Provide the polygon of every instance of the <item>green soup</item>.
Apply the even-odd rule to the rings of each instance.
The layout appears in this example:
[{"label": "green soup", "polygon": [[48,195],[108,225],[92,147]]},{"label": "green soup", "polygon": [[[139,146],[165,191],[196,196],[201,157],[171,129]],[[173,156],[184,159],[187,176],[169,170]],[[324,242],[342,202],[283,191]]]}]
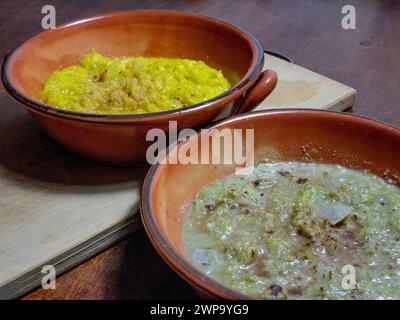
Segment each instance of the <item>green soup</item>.
[{"label": "green soup", "polygon": [[263,299],[400,299],[400,189],[380,178],[371,174],[334,165],[303,163],[260,164],[248,175],[232,175],[207,187],[199,193],[184,226],[184,243],[188,255],[197,267],[213,278],[245,294]]}]

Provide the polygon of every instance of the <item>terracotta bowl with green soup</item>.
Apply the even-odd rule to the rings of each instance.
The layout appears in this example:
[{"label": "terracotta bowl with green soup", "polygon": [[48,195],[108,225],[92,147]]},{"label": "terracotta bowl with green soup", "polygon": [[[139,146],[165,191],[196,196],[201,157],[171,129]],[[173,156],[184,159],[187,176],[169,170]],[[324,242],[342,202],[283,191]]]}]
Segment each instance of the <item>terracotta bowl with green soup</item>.
[{"label": "terracotta bowl with green soup", "polygon": [[[154,246],[167,263],[180,275],[202,293],[212,297],[238,299],[400,299],[400,130],[365,118],[335,112],[294,109],[255,112],[225,120],[202,133],[202,137],[188,139],[172,149],[165,159],[173,159],[182,153],[195,155],[202,153],[203,141],[208,141],[210,150],[220,150],[220,161],[201,162],[194,156],[190,162],[176,164],[166,161],[152,166],[146,177],[142,191],[141,210],[145,228]],[[229,149],[222,148],[230,143],[213,138],[213,132],[243,132],[248,129],[254,129],[254,166],[240,170],[241,163],[235,162]],[[248,145],[247,136],[243,134],[236,144]],[[224,134],[223,139],[229,139],[229,135]]]},{"label": "terracotta bowl with green soup", "polygon": [[262,46],[252,35],[231,24],[213,18],[187,13],[167,11],[130,11],[100,15],[70,22],[36,35],[13,50],[5,58],[2,69],[2,79],[5,89],[18,103],[29,111],[51,137],[68,148],[86,157],[105,163],[127,165],[145,161],[146,150],[151,142],[146,141],[146,133],[153,128],[167,130],[169,121],[176,120],[178,129],[201,126],[214,120],[253,110],[274,88],[278,79],[274,71],[263,71],[264,59]]}]

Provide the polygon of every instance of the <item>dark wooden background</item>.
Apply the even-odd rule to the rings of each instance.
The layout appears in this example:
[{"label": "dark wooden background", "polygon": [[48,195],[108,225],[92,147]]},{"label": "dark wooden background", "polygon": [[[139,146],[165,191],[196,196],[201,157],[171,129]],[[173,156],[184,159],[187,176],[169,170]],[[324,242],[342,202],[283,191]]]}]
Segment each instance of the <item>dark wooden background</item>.
[{"label": "dark wooden background", "polygon": [[[396,125],[400,127],[400,0],[388,0],[247,0],[131,1],[126,0],[100,1],[78,0],[70,1],[54,0],[50,1],[30,0],[1,0],[0,5],[0,58],[19,43],[41,30],[41,7],[46,4],[55,5],[57,12],[57,24],[70,20],[99,13],[132,9],[161,9],[191,11],[224,19],[239,26],[255,35],[266,49],[279,52],[292,58],[296,63],[356,88],[359,92],[352,112]],[[145,232],[141,230],[125,240],[58,278],[56,290],[47,290],[40,289],[26,296],[26,299],[170,299],[179,298],[184,299],[197,298],[191,288],[187,285],[165,265],[155,252],[146,237]],[[356,30],[342,30],[341,25],[341,8],[347,4],[352,4],[356,8],[357,26]],[[0,86],[0,95],[5,95],[4,90]]]}]

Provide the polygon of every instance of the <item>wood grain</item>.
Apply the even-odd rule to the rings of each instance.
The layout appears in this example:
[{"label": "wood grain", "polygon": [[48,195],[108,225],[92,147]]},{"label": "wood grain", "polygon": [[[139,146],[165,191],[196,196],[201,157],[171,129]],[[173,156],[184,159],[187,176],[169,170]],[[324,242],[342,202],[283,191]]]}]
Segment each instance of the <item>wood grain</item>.
[{"label": "wood grain", "polygon": [[[349,1],[304,0],[266,1],[260,0],[214,1],[210,0],[184,1],[91,1],[87,0],[71,1],[53,0],[52,4],[57,7],[57,23],[76,18],[108,11],[145,8],[183,10],[214,16],[234,23],[254,34],[266,49],[277,51],[289,56],[298,64],[355,88],[359,93],[353,109],[354,113],[371,117],[400,127],[400,54],[400,3],[395,0],[352,0],[351,4],[355,6],[357,11],[357,30],[344,30],[340,27],[341,9]],[[26,299],[60,299],[171,298],[195,298],[193,291],[163,263],[151,247],[143,231],[141,231],[62,276],[58,278],[58,290],[38,290],[28,295]],[[18,43],[40,30],[41,8],[47,1],[4,0],[0,4],[0,57]]]}]

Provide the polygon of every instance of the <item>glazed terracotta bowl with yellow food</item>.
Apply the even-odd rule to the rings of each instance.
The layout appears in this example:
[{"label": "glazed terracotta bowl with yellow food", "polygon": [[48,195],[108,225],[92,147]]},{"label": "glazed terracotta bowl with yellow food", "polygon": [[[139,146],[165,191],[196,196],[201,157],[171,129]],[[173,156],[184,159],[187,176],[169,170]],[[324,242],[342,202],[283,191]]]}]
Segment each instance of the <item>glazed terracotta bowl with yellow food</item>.
[{"label": "glazed terracotta bowl with yellow food", "polygon": [[[209,150],[215,147],[223,159],[224,150],[218,140],[210,139],[214,131],[254,129],[254,157],[256,165],[266,159],[274,166],[278,162],[292,162],[305,163],[312,158],[310,165],[336,165],[359,172],[363,170],[382,178],[379,183],[389,183],[388,189],[397,192],[397,200],[390,200],[399,206],[377,214],[377,220],[392,219],[392,224],[386,229],[386,225],[381,235],[387,233],[390,228],[399,228],[400,209],[400,191],[394,184],[400,185],[400,130],[372,120],[342,113],[312,110],[288,109],[255,112],[236,116],[221,122],[205,131],[204,136],[210,140]],[[170,163],[161,161],[151,167],[143,184],[141,202],[141,213],[145,228],[152,243],[160,255],[172,269],[197,290],[208,297],[231,299],[246,299],[258,297],[246,294],[212,275],[218,264],[213,265],[211,261],[217,256],[213,256],[208,260],[201,260],[201,264],[195,264],[188,250],[188,236],[193,237],[193,228],[185,232],[189,216],[193,215],[194,201],[204,196],[204,188],[236,172],[238,168],[234,161],[207,163]],[[274,230],[272,225],[264,224],[261,219],[254,225],[245,224],[257,211],[239,209],[235,199],[243,200],[244,204],[238,203],[245,209],[248,201],[238,188],[244,176],[236,179],[237,184],[211,189],[211,199],[216,192],[225,192],[224,202],[208,202],[200,208],[201,219],[206,219],[206,226],[201,226],[201,237],[195,245],[200,245],[209,230],[217,225],[217,231],[211,237],[221,237],[223,245],[218,244],[215,248],[207,241],[205,245],[206,250],[216,249],[231,255],[227,270],[236,264],[235,259],[241,256],[241,246],[233,251],[225,244],[244,239],[236,234],[249,227],[257,229],[259,225],[263,232],[262,243],[279,234],[294,221],[285,222],[280,229]],[[263,199],[271,189],[271,203],[281,200],[270,180],[260,178],[249,183],[249,195]],[[202,152],[199,141],[203,141],[198,135],[198,139],[187,139],[176,146],[167,155],[172,159],[181,152],[198,154]],[[291,181],[293,188],[312,188],[307,179],[300,179],[284,169],[278,174],[280,181]],[[377,271],[383,273],[383,282],[387,278],[389,288],[399,283],[389,279],[390,272],[396,277],[396,262],[378,265],[389,269]],[[396,257],[400,239],[400,233],[392,233],[393,242],[384,242],[381,247],[392,252]],[[277,285],[267,286],[262,284],[262,293],[272,290],[270,298],[280,298],[286,288]],[[381,210],[387,205],[384,192],[377,192],[378,200],[363,199]],[[244,273],[257,267],[262,256],[256,254],[254,260],[239,266]],[[365,196],[372,184],[367,183],[361,188],[354,187],[355,202]],[[307,250],[311,245],[307,234],[289,233],[289,241],[298,237],[304,242]],[[247,282],[251,288],[259,281],[273,276],[274,269],[267,267],[256,282]],[[355,242],[349,258],[359,253],[363,245],[368,245],[368,240]],[[307,290],[299,286],[289,289],[295,298],[302,298],[301,290]],[[348,222],[343,222],[330,228],[335,232],[341,232]],[[358,281],[362,281],[362,260],[357,260]],[[313,263],[310,257],[300,256],[305,268]],[[349,291],[349,295],[369,292],[362,283],[357,292]],[[282,199],[292,205],[290,193],[284,190]],[[354,236],[356,228],[352,231],[345,230],[345,242]],[[288,248],[292,254],[303,253],[297,245]],[[266,263],[280,263],[279,257],[268,257]],[[289,259],[291,272],[297,269],[294,259]],[[330,175],[323,176],[321,185],[330,183]],[[285,274],[288,269],[283,269],[277,278],[286,281]],[[315,282],[318,295],[325,282]],[[238,230],[230,221],[235,218],[239,219]],[[367,260],[373,266],[375,255],[368,255]],[[268,215],[268,207],[261,207],[266,208],[257,219]],[[256,232],[244,233],[242,235],[258,237]],[[286,241],[276,244],[281,249],[286,247]],[[314,278],[299,276],[295,281]],[[350,194],[350,189],[343,189],[345,197]],[[244,134],[238,143],[246,144]],[[239,277],[231,285],[236,285],[243,279]],[[204,265],[211,266],[208,272],[203,271]],[[348,243],[344,242],[337,250],[342,250]],[[377,291],[384,285],[377,282]],[[244,279],[248,281],[246,277],[254,276],[250,272]],[[380,223],[372,222],[373,228]],[[225,206],[220,211],[218,205]],[[220,226],[212,221],[220,221]],[[340,272],[339,281],[344,276]],[[360,217],[357,223],[364,221]],[[286,251],[280,251],[284,257]],[[349,182],[356,184],[354,179]],[[265,249],[264,254],[270,253]],[[329,259],[328,253],[324,258]],[[393,292],[398,295],[398,290]]]},{"label": "glazed terracotta bowl with yellow food", "polygon": [[[213,18],[187,13],[164,11],[131,11],[105,14],[78,20],[61,25],[55,29],[42,32],[20,45],[6,56],[2,69],[2,79],[5,89],[19,104],[30,112],[50,137],[76,153],[103,163],[127,165],[145,161],[146,149],[150,143],[146,141],[146,133],[153,128],[167,130],[169,120],[177,120],[178,129],[201,126],[214,120],[249,111],[256,107],[276,87],[277,75],[272,71],[262,71],[264,63],[263,49],[258,41],[250,34],[228,23]],[[52,72],[73,65],[78,65],[81,58],[93,50],[111,57],[132,56],[178,58],[184,58],[204,61],[207,65],[222,71],[224,75],[231,83],[232,87],[218,96],[202,103],[173,110],[142,114],[97,114],[64,110],[45,104],[40,100],[40,93],[44,84]]]}]

